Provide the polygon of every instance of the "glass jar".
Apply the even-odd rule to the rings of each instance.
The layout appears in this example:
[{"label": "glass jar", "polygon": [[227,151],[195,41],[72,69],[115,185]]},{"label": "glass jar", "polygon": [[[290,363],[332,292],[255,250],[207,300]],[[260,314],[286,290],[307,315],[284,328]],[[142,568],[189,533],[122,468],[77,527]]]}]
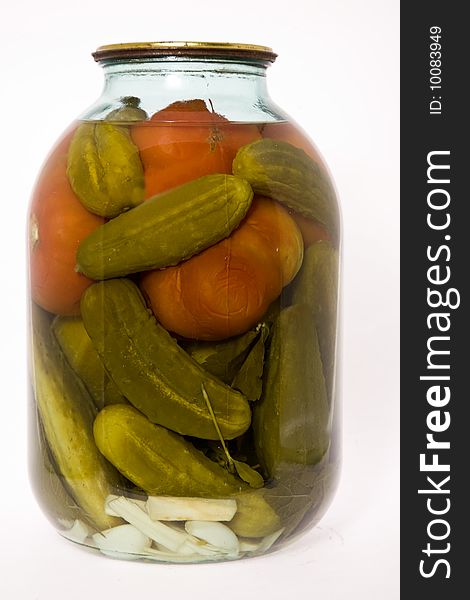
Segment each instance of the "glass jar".
[{"label": "glass jar", "polygon": [[339,463],[335,373],[338,291],[339,214],[333,184],[318,151],[300,128],[270,100],[266,86],[266,68],[276,57],[270,48],[246,45],[193,43],[144,43],[103,46],[93,54],[105,72],[105,88],[99,100],[68,128],[45,162],[33,193],[29,216],[31,327],[30,471],[34,489],[42,509],[63,536],[113,557],[164,562],[220,561],[258,555],[277,549],[316,523],[326,509],[336,485]]}]

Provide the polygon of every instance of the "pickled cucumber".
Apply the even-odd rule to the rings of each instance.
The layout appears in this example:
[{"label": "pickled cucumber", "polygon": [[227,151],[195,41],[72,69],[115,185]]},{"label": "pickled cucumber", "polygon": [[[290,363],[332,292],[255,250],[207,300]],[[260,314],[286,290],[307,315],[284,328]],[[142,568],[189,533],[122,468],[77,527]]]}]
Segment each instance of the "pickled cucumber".
[{"label": "pickled cucumber", "polygon": [[147,112],[140,107],[140,99],[132,96],[125,96],[120,99],[123,106],[113,110],[105,116],[107,121],[114,121],[127,122],[127,123],[146,120],[148,117]]},{"label": "pickled cucumber", "polygon": [[246,484],[209,459],[181,436],[158,425],[153,424],[133,407],[124,405],[112,405],[104,408],[97,416],[94,426],[94,436],[98,447],[102,453],[123,475],[150,495],[161,495],[199,497],[225,497],[241,491],[246,488]]},{"label": "pickled cucumber", "polygon": [[84,206],[91,212],[104,217],[112,218],[127,210],[140,204],[144,199],[144,175],[138,149],[133,142],[127,128],[123,126],[118,127],[106,122],[84,123],[77,128],[70,144],[67,167],[67,174],[72,188]]},{"label": "pickled cucumber", "polygon": [[203,388],[209,397],[219,426],[225,439],[235,438],[248,429],[251,421],[251,410],[245,397],[202,369],[159,324],[147,308],[137,286],[128,279],[115,279],[91,285],[85,292],[80,306],[85,327],[109,374],[125,397],[152,421],[184,435],[216,440],[218,435],[203,395]]},{"label": "pickled cucumber", "polygon": [[65,317],[57,316],[52,323],[52,330],[58,342],[65,357],[74,371],[84,383],[94,400],[96,407],[100,410],[104,405],[127,402],[117,387],[107,374],[103,364],[88,335],[80,317]]},{"label": "pickled cucumber", "polygon": [[143,204],[121,215],[99,227],[81,242],[77,254],[77,270],[94,279],[105,279],[178,264],[230,235],[242,220],[251,205],[253,191],[247,182],[233,175],[208,175],[157,195]]},{"label": "pickled cucumber", "polygon": [[282,203],[307,217],[312,218],[324,225],[333,236],[337,235],[339,217],[337,208],[335,191],[327,174],[320,165],[313,160],[302,150],[287,142],[268,139],[263,139],[251,143],[240,148],[233,162],[233,174],[248,180],[255,193],[269,197]]},{"label": "pickled cucumber", "polygon": [[275,532],[281,528],[281,520],[276,512],[264,498],[264,491],[260,491],[244,493],[236,496],[237,506],[237,511],[234,517],[227,525],[238,535],[245,537],[263,537]]},{"label": "pickled cucumber", "polygon": [[312,315],[316,325],[328,395],[331,403],[334,392],[334,384],[336,353],[337,306],[338,298],[338,275],[339,263],[338,252],[328,241],[319,241],[311,246],[306,250],[302,267],[292,285],[292,303],[297,304],[306,304],[311,307]]},{"label": "pickled cucumber", "polygon": [[66,488],[56,465],[53,464],[53,458],[45,437],[44,430],[40,417],[35,408],[33,416],[38,420],[30,423],[30,471],[31,483],[41,508],[54,525],[60,524],[64,528],[68,522],[70,526],[75,520],[80,518],[80,509]]},{"label": "pickled cucumber", "polygon": [[329,411],[322,365],[316,331],[310,308],[305,305],[295,305],[284,309],[275,323],[267,362],[265,384],[262,397],[255,405],[253,423],[255,444],[260,461],[269,476],[275,479],[285,464],[298,464],[303,465],[314,464],[320,460],[328,448],[329,442]]},{"label": "pickled cucumber", "polygon": [[105,460],[98,450],[93,438],[93,422],[96,414],[96,410],[91,396],[67,363],[51,333],[49,317],[41,310],[35,308],[33,312],[32,332],[33,352],[33,373],[36,401],[46,437],[55,462],[71,495],[84,512],[87,518],[99,529],[105,529],[121,522],[105,514],[104,509],[105,499],[120,482],[120,477],[116,470]]}]

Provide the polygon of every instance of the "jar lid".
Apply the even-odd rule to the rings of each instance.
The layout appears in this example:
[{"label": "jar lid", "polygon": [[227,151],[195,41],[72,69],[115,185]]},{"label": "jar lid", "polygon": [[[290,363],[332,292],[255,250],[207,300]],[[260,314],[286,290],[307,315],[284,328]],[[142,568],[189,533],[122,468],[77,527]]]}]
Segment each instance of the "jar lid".
[{"label": "jar lid", "polygon": [[131,59],[148,58],[162,56],[212,58],[255,60],[273,63],[277,56],[270,47],[258,45],[214,42],[166,41],[164,42],[146,42],[111,44],[98,47],[92,55],[97,62],[112,59]]}]

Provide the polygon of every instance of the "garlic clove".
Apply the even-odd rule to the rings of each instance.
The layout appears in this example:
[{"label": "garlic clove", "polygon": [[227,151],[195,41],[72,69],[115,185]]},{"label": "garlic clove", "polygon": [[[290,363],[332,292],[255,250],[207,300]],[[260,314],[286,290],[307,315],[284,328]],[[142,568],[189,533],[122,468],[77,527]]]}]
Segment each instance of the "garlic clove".
[{"label": "garlic clove", "polygon": [[147,501],[147,511],[152,519],[163,521],[186,521],[190,520],[209,521],[230,521],[236,513],[237,507],[236,499],[211,499],[156,496],[150,496]]},{"label": "garlic clove", "polygon": [[239,542],[237,537],[232,530],[222,523],[207,521],[187,521],[185,524],[185,528],[188,533],[207,542],[213,546],[229,553],[239,553]]},{"label": "garlic clove", "polygon": [[151,540],[134,526],[129,524],[125,524],[94,534],[92,538],[97,547],[105,554],[112,557],[117,558],[136,559],[143,555],[151,545]]},{"label": "garlic clove", "polygon": [[173,529],[157,521],[152,521],[148,514],[132,501],[124,497],[118,497],[108,501],[107,506],[114,512],[154,541],[171,551],[176,552],[185,543],[188,538],[186,533]]},{"label": "garlic clove", "polygon": [[82,520],[76,519],[71,527],[65,531],[61,532],[64,536],[71,540],[79,543],[83,543],[88,536],[90,535],[91,531],[89,527]]},{"label": "garlic clove", "polygon": [[[108,495],[105,501],[105,513],[109,516],[118,517],[119,515],[114,512],[110,506],[110,501],[115,500],[120,497],[116,495]],[[142,500],[127,498],[128,501],[133,503],[140,508],[146,512],[146,501]]]}]

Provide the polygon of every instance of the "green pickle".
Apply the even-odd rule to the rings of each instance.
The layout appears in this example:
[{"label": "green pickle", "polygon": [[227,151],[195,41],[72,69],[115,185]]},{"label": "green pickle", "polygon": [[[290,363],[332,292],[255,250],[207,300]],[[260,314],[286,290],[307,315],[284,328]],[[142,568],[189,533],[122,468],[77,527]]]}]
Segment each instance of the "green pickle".
[{"label": "green pickle", "polygon": [[203,395],[203,388],[209,397],[223,436],[227,439],[235,438],[247,430],[251,421],[251,414],[247,399],[242,395],[202,369],[174,340],[149,311],[136,285],[127,279],[115,279],[92,285],[84,294],[81,304],[82,315],[86,329],[108,372],[125,397],[153,422],[164,426],[180,434],[214,440],[218,439],[218,434]]},{"label": "green pickle", "polygon": [[335,191],[327,174],[320,165],[313,160],[302,150],[287,142],[268,139],[263,139],[244,146],[240,148],[233,163],[233,173],[238,176],[247,180],[251,185],[255,193],[263,195],[279,201],[295,211],[315,220],[324,225],[332,235],[336,236],[338,228],[338,218],[335,199]]},{"label": "green pickle", "polygon": [[52,324],[52,329],[64,355],[72,368],[86,386],[93,398],[96,406],[99,410],[108,404],[125,403],[126,400],[117,387],[107,374],[103,364],[88,335],[80,317],[56,317]]},{"label": "green pickle", "polygon": [[265,375],[265,384],[262,397],[254,407],[254,425],[255,443],[260,461],[269,477],[276,478],[284,465],[312,465],[319,461],[328,449],[329,441],[329,409],[321,359],[316,330],[309,307],[305,305],[295,305],[284,309],[274,325]]},{"label": "green pickle", "polygon": [[122,97],[121,100],[122,106],[114,110],[107,114],[106,119],[107,121],[120,122],[124,122],[126,123],[142,121],[146,120],[148,117],[147,113],[140,107],[140,99],[132,96]]},{"label": "green pickle", "polygon": [[161,426],[152,423],[132,406],[115,405],[104,408],[99,414],[94,425],[94,436],[98,447],[104,456],[127,478],[150,495],[164,495],[205,497],[222,497],[242,491],[246,487],[243,482],[209,459],[181,436]]},{"label": "green pickle", "polygon": [[292,285],[292,304],[306,304],[311,307],[313,318],[316,324],[328,395],[331,403],[333,395],[335,367],[337,315],[338,278],[338,252],[328,241],[319,241],[308,248],[305,253],[302,267]]},{"label": "green pickle", "polygon": [[81,518],[81,510],[67,489],[62,477],[59,473],[45,436],[44,429],[39,415],[35,426],[31,427],[30,444],[29,450],[33,462],[31,471],[33,488],[37,495],[41,508],[53,524],[59,523],[61,529],[66,529],[77,519]]},{"label": "green pickle", "polygon": [[250,538],[257,538],[267,536],[281,529],[282,523],[280,517],[267,501],[263,495],[263,491],[259,490],[239,495],[235,497],[237,504],[237,512],[229,524],[230,528],[238,535]]},{"label": "green pickle", "polygon": [[93,279],[109,279],[147,270],[175,265],[189,258],[225,238],[238,226],[250,207],[253,196],[253,192],[247,181],[230,175],[213,174],[205,176],[157,195],[143,204],[100,226],[81,242],[77,254],[77,270]]},{"label": "green pickle", "polygon": [[99,123],[83,123],[77,128],[70,145],[68,159],[67,173],[72,188],[83,204],[89,211],[101,216],[111,218],[142,203],[144,199],[144,174],[137,147],[132,141],[128,129],[123,126],[116,126],[106,122]]},{"label": "green pickle", "polygon": [[49,318],[41,309],[34,309],[33,314],[33,333],[32,337],[34,364],[33,373],[36,400],[45,435],[52,455],[67,488],[73,498],[82,509],[87,519],[97,528],[104,529],[119,524],[119,520],[106,514],[104,510],[105,499],[120,482],[119,474],[104,458],[98,450],[93,438],[93,426],[96,410],[92,399],[85,387],[68,365],[52,335]]},{"label": "green pickle", "polygon": [[236,534],[247,537],[263,537],[279,529],[281,524],[279,516],[263,497],[262,492],[248,492],[247,484],[208,458],[180,435],[153,423],[131,406],[116,405],[106,407],[99,414],[94,423],[94,434],[97,446],[106,458],[130,481],[150,495],[222,498],[233,497],[237,503],[237,512],[228,525]]}]

